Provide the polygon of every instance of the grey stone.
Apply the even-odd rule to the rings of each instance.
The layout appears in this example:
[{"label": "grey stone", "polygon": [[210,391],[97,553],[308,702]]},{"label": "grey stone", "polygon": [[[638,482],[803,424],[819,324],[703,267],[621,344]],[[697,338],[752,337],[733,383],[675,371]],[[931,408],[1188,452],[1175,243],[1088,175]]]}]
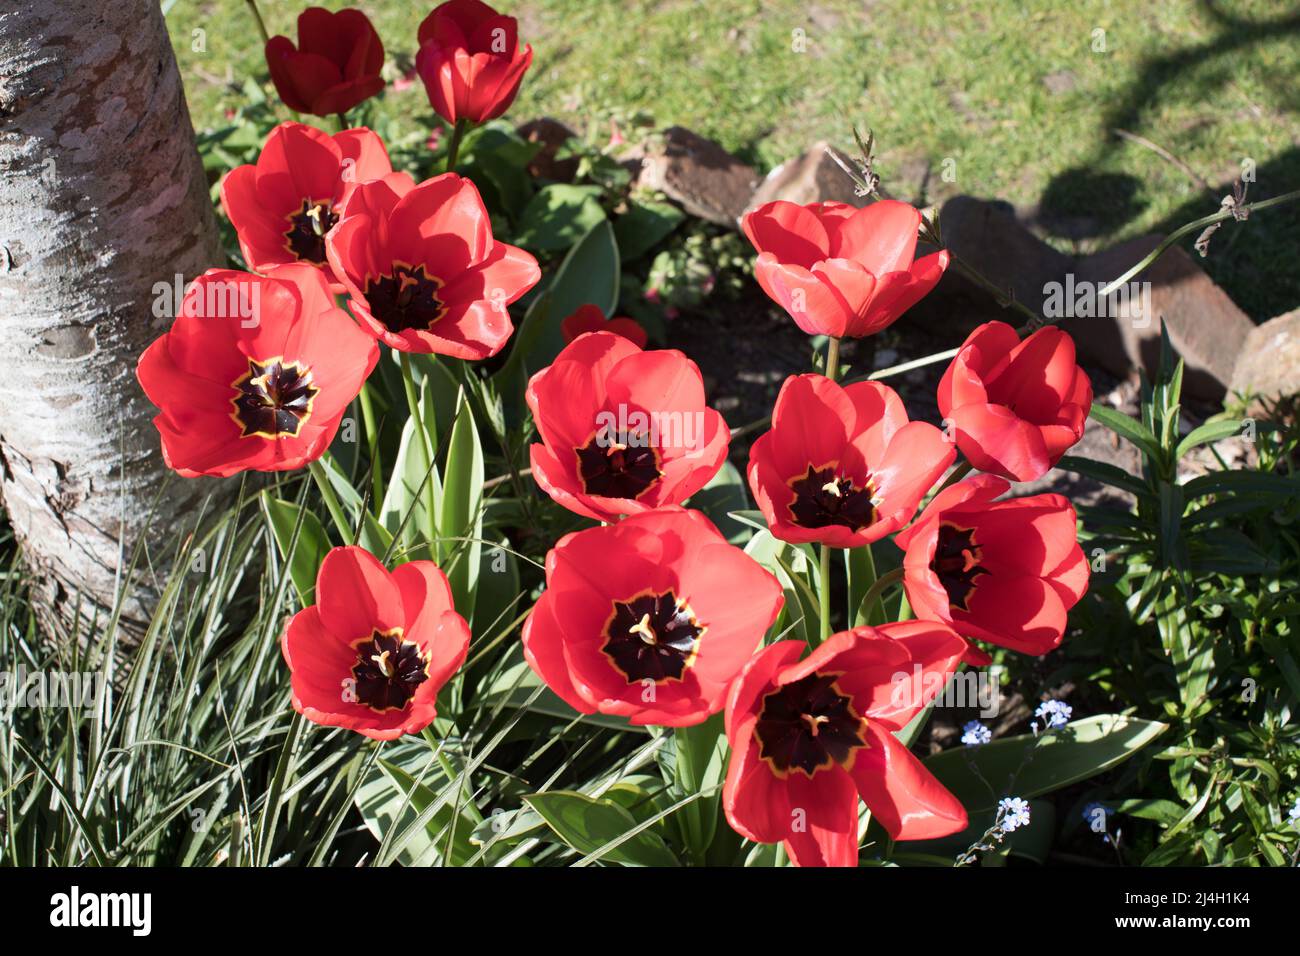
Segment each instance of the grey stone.
[{"label": "grey stone", "polygon": [[[865,206],[869,200],[856,195],[852,179],[831,157],[827,151],[835,148],[825,141],[819,141],[803,154],[776,167],[767,175],[750,200],[746,212],[767,203],[780,200],[803,204],[831,201],[843,202],[858,207]],[[853,169],[853,164],[843,152],[836,150],[841,159]]]},{"label": "grey stone", "polygon": [[757,173],[718,144],[681,127],[671,127],[663,132],[661,142],[656,142],[631,158],[636,168],[637,186],[661,192],[691,215],[735,229],[758,184]]},{"label": "grey stone", "polygon": [[1247,333],[1236,361],[1229,389],[1234,393],[1249,394],[1265,399],[1289,398],[1300,394],[1300,308],[1267,321]]}]

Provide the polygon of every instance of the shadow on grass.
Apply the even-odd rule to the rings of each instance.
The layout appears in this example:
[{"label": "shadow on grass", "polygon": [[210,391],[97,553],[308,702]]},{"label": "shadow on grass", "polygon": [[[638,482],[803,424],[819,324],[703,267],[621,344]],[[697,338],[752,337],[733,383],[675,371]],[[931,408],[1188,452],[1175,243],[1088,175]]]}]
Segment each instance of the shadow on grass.
[{"label": "shadow on grass", "polygon": [[[1211,242],[1209,257],[1198,262],[1257,323],[1300,305],[1300,271],[1293,266],[1300,257],[1300,206],[1289,205],[1267,210],[1244,223],[1227,222]],[[1251,45],[1300,34],[1300,9],[1264,20],[1246,20],[1228,15],[1214,0],[1201,0],[1199,6],[1221,29],[1207,42],[1182,46],[1146,60],[1126,94],[1105,113],[1103,124],[1106,130],[1124,129],[1141,134],[1144,116],[1172,88],[1206,94],[1223,79],[1216,67]],[[1123,141],[1107,134],[1090,161],[1056,176],[1045,190],[1040,207],[1040,222],[1051,234],[1075,240],[1097,238],[1120,231],[1142,211],[1141,180],[1123,172],[1102,172]],[[1255,167],[1255,182],[1250,184],[1248,200],[1259,200],[1300,188],[1300,147],[1293,147]],[[1208,194],[1199,192],[1158,224],[1154,231],[1167,234],[1185,223],[1218,211]],[[1300,112],[1300,89],[1293,76],[1263,77],[1287,112]],[[1232,193],[1232,181],[1209,183],[1217,197]],[[1224,155],[1224,165],[1243,157]],[[1191,252],[1193,236],[1183,244]],[[1186,82],[1198,70],[1194,83]]]},{"label": "shadow on grass", "polygon": [[[1191,250],[1192,238],[1184,245],[1194,258],[1253,320],[1262,322],[1300,306],[1300,269],[1295,265],[1300,259],[1300,204],[1292,203],[1265,210],[1240,223],[1228,219],[1210,242],[1208,256],[1203,259]],[[1300,146],[1288,149],[1255,169],[1256,182],[1248,184],[1247,202],[1261,200],[1300,188],[1300,150]],[[1157,231],[1167,233],[1188,222],[1218,211],[1208,198],[1197,196],[1180,207],[1158,225]],[[1232,194],[1232,181],[1212,184],[1218,196]]]}]

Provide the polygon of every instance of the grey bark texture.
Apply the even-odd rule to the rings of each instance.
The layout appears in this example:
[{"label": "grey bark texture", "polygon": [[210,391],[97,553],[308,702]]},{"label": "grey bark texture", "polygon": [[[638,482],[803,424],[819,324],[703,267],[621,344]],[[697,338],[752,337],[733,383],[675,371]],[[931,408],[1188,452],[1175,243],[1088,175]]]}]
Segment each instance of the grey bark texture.
[{"label": "grey bark texture", "polygon": [[[155,412],[134,379],[135,360],[171,320],[154,318],[155,284],[191,278],[222,261],[214,217],[177,66],[157,0],[20,0],[0,12],[0,495],[36,584],[33,599],[48,630],[66,634],[78,608],[84,617],[113,605],[120,575],[141,543],[168,570],[179,533],[205,496],[222,489],[213,482],[168,478],[151,418]],[[143,572],[123,585],[122,621],[130,631],[145,626],[154,582]]]}]

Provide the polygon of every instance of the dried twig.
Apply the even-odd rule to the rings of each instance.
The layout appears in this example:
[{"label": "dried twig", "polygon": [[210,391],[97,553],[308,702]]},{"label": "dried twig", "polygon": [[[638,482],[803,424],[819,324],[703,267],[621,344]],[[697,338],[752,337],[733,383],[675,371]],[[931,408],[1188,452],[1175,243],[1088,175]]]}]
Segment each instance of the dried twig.
[{"label": "dried twig", "polygon": [[1165,148],[1151,140],[1139,135],[1123,129],[1116,128],[1111,131],[1121,138],[1141,146],[1151,151],[1176,167],[1183,172],[1206,192],[1212,196],[1216,195],[1213,186],[1184,161]]}]

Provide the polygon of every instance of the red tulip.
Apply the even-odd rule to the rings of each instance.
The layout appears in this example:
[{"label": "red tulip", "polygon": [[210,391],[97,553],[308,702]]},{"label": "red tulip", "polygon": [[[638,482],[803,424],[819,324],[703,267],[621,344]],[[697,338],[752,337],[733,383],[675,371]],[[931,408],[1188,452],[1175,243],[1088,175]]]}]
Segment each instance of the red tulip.
[{"label": "red tulip", "polygon": [[420,48],[415,62],[434,110],[450,124],[463,120],[478,124],[499,117],[507,110],[517,94],[522,78],[532,61],[532,46],[519,47],[516,19],[502,15],[480,0],[449,0],[433,10],[419,26],[418,36]]},{"label": "red tulip", "polygon": [[283,263],[304,262],[322,268],[336,293],[342,292],[327,264],[324,237],[343,214],[346,201],[358,183],[389,176],[393,171],[382,139],[366,128],[351,128],[332,136],[310,126],[292,122],[281,124],[272,130],[256,163],[237,167],[224,178],[221,188],[222,205],[236,231],[247,267],[260,273]]},{"label": "red tulip", "polygon": [[[895,537],[895,543],[906,551],[904,586],[910,604],[918,618],[946,623],[962,636],[1041,656],[1061,643],[1068,612],[1087,592],[1089,565],[1077,541],[1076,513],[1066,498],[1052,493],[994,501],[1011,487],[1003,478],[982,474],[939,492],[912,526]],[[966,659],[972,663],[988,663],[988,656],[973,648]]]},{"label": "red tulip", "polygon": [[643,351],[627,339],[606,330],[581,335],[562,350],[553,364],[532,376],[525,395],[543,443],[531,445],[532,474],[542,489],[561,505],[578,514],[604,521],[684,502],[710,481],[725,461],[730,435],[722,416],[706,406],[702,378],[697,366],[676,350]]},{"label": "red tulip", "polygon": [[172,328],[146,348],[137,365],[137,376],[147,396],[162,412],[153,420],[160,433],[165,463],[184,476],[212,475],[224,477],[246,470],[276,471],[296,469],[318,458],[332,442],[344,413],[378,360],[378,347],[336,306],[320,270],[305,264],[279,266],[265,277],[229,270],[210,270],[190,284]]},{"label": "red tulip", "polygon": [[645,329],[633,319],[624,317],[615,317],[607,320],[600,307],[592,304],[584,304],[561,322],[562,333],[566,342],[571,342],[583,333],[605,330],[620,335],[633,343],[639,348],[645,348],[648,338]]},{"label": "red tulip", "polygon": [[472,181],[446,173],[417,185],[394,177],[360,184],[349,197],[344,217],[327,236],[326,249],[331,267],[350,295],[353,312],[372,335],[400,351],[442,354],[465,359],[483,359],[498,353],[514,330],[507,307],[540,280],[537,261],[527,252],[494,239],[488,214]]},{"label": "red tulip", "polygon": [[355,9],[345,9],[334,13],[317,6],[303,10],[298,19],[298,46],[285,36],[274,36],[266,43],[265,54],[271,78],[282,100],[292,110],[323,116],[344,113],[382,90],[384,83],[380,73],[384,60],[384,48],[379,36],[364,13]]},{"label": "red tulip", "polygon": [[744,217],[742,228],[759,253],[755,268],[755,277],[767,295],[786,310],[805,333],[836,337],[860,337],[874,334],[889,326],[936,285],[950,260],[946,249],[913,261],[921,215],[914,207],[898,201],[882,200],[859,209],[837,201],[800,206],[783,200],[765,204]]},{"label": "red tulip", "polygon": [[450,587],[444,574],[432,561],[411,561],[389,573],[373,555],[358,546],[332,548],[320,566],[316,586],[316,604],[294,615],[281,639],[281,650],[291,673],[293,708],[313,723],[347,728],[377,740],[392,740],[406,733],[418,733],[435,719],[437,694],[465,660],[471,633],[465,620],[453,610]]},{"label": "red tulip", "polygon": [[923,690],[942,686],[960,662],[965,643],[947,627],[930,622],[910,621],[873,628],[863,627],[833,635],[802,661],[803,641],[778,641],[754,657],[731,687],[726,709],[726,730],[732,753],[723,792],[723,808],[732,827],[745,838],[762,843],[784,842],[791,859],[800,866],[855,866],[858,858],[859,796],[894,840],[934,839],[966,829],[968,817],[960,803],[895,736],[929,701]]},{"label": "red tulip", "polygon": [[620,522],[565,535],[546,557],[546,588],[523,628],[522,639],[527,663],[552,690],[579,712],[627,716],[634,725],[692,726],[721,710],[728,686],[771,626],[783,602],[779,581],[738,548],[730,545],[702,513],[675,508],[667,508],[632,516]]},{"label": "red tulip", "polygon": [[924,495],[955,458],[955,449],[932,424],[909,421],[904,405],[892,388],[870,381],[842,387],[820,375],[806,374],[787,378],[776,401],[771,428],[751,448],[748,473],[750,487],[774,537],[793,543],[821,542],[839,548],[858,547],[880,539],[908,523]]},{"label": "red tulip", "polygon": [[1040,478],[1082,437],[1092,400],[1092,386],[1085,372],[1076,364],[1074,342],[1067,333],[1048,325],[1021,341],[1012,326],[994,321],[980,326],[968,337],[944,375],[937,392],[939,411],[953,426],[958,447],[975,468],[1021,482]]}]

